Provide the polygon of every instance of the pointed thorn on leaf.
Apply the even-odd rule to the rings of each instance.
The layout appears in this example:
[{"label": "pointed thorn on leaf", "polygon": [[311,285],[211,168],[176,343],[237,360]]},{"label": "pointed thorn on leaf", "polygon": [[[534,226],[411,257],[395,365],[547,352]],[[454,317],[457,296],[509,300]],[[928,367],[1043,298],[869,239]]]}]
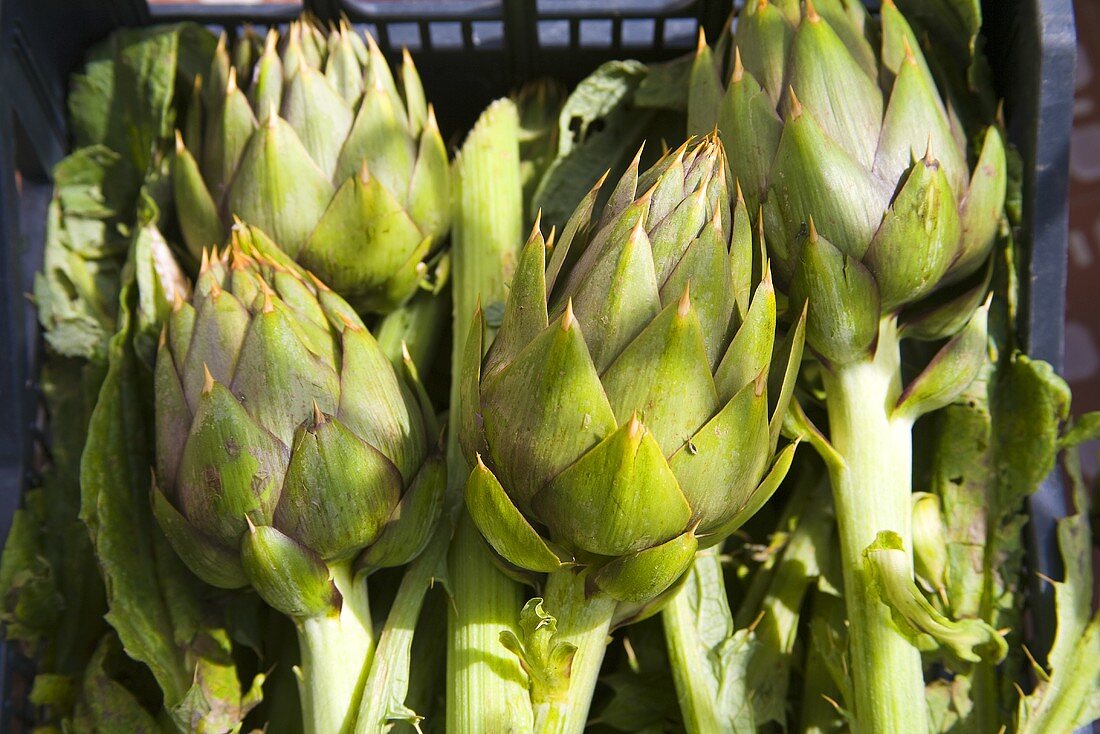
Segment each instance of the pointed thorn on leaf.
[{"label": "pointed thorn on leaf", "polygon": [[796,120],[801,116],[803,112],[802,106],[794,90],[793,86],[788,86],[788,90],[790,101],[791,110],[790,111],[790,120]]},{"label": "pointed thorn on leaf", "polygon": [[735,46],[734,49],[734,59],[733,68],[731,76],[731,83],[738,83],[743,79],[744,73],[744,69],[739,47]]},{"label": "pointed thorn on leaf", "polygon": [[575,316],[573,311],[572,300],[570,297],[567,301],[566,308],[561,321],[561,327],[563,331],[569,331],[572,327],[575,321]]},{"label": "pointed thorn on leaf", "polygon": [[691,310],[690,287],[690,280],[685,286],[683,293],[678,301],[677,312],[678,316],[685,317],[689,314]]}]

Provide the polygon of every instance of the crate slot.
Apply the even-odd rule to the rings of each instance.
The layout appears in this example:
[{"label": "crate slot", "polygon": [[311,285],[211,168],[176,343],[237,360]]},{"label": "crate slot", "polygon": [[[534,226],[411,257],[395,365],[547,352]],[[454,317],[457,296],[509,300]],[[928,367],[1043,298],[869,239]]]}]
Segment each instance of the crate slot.
[{"label": "crate slot", "polygon": [[621,32],[620,46],[624,48],[644,48],[653,45],[656,22],[652,19],[623,19],[620,24]]},{"label": "crate slot", "polygon": [[579,28],[579,46],[586,48],[608,48],[612,46],[613,22],[609,19],[600,19],[598,20],[581,20]]},{"label": "crate slot", "polygon": [[463,27],[461,23],[455,22],[432,22],[428,24],[428,31],[427,37],[432,48],[439,49],[461,49],[467,45],[464,39]]},{"label": "crate slot", "polygon": [[471,31],[471,45],[480,49],[496,49],[503,48],[504,42],[504,25],[502,21],[475,21],[469,24]]},{"label": "crate slot", "polygon": [[537,0],[537,10],[540,15],[554,15],[580,17],[607,17],[612,15],[623,16],[647,16],[681,14],[690,10],[698,4],[698,0],[602,0],[598,4],[587,0]]},{"label": "crate slot", "polygon": [[546,48],[564,48],[570,46],[570,29],[568,20],[540,20],[537,25],[539,46]]},{"label": "crate slot", "polygon": [[662,45],[667,48],[690,48],[695,45],[699,26],[697,18],[673,17],[665,20],[663,30]]},{"label": "crate slot", "polygon": [[416,23],[406,22],[395,22],[383,25],[388,31],[388,38],[383,47],[392,50],[398,50],[405,47],[411,51],[417,51],[423,48],[420,25]]}]

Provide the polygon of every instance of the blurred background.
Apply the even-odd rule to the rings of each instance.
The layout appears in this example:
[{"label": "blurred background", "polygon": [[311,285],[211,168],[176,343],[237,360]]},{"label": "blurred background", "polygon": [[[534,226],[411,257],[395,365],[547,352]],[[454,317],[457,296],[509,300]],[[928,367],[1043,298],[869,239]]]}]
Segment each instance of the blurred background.
[{"label": "blurred background", "polygon": [[[1071,145],[1069,263],[1066,324],[1066,351],[1065,376],[1073,389],[1075,414],[1100,409],[1100,5],[1093,0],[1075,0],[1078,47],[1074,124]],[[1091,474],[1096,474],[1097,446],[1091,451],[1082,452]]]}]

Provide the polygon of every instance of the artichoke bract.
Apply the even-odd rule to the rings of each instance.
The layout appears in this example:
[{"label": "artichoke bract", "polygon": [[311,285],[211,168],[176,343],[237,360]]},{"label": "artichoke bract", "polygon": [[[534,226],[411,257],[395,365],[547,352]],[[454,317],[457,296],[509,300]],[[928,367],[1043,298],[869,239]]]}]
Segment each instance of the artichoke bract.
[{"label": "artichoke bract", "polygon": [[[689,116],[694,126],[716,125],[730,145],[731,171],[744,189],[751,213],[761,212],[776,277],[797,303],[809,301],[807,341],[829,363],[851,362],[868,353],[877,337],[879,317],[899,312],[940,288],[973,277],[987,263],[998,229],[1006,193],[1006,156],[1001,134],[994,125],[976,132],[974,160],[968,160],[966,136],[949,104],[941,95],[909,24],[890,0],[882,3],[880,41],[873,46],[871,23],[861,3],[826,0],[807,3],[751,1],[739,19],[734,37],[732,72],[723,96],[713,77],[717,66],[704,46],[696,58]],[[964,314],[920,335],[929,339],[949,336],[981,302],[985,287],[966,291],[950,309]]]},{"label": "artichoke bract", "polygon": [[264,252],[278,252],[260,230],[241,225],[224,253],[205,256],[191,302],[176,301],[155,360],[157,465],[154,511],[170,542],[194,573],[215,587],[234,588],[252,584],[271,605],[296,618],[308,618],[340,603],[327,569],[358,564],[359,570],[403,564],[420,552],[441,510],[443,475],[432,413],[408,378],[398,374],[347,302],[289,261],[279,262]]},{"label": "artichoke bract", "polygon": [[196,85],[178,142],[171,175],[181,231],[188,249],[197,260],[203,249],[222,245],[235,215],[264,230],[292,257],[361,310],[387,313],[414,293],[427,270],[426,260],[441,242],[450,224],[449,171],[446,150],[411,57],[405,53],[398,84],[378,46],[343,24],[325,31],[306,19],[293,23],[283,37],[271,29],[261,49],[253,35],[244,35],[230,51],[223,36],[207,76]]},{"label": "artichoke bract", "polygon": [[[743,201],[733,209],[725,154],[716,136],[708,136],[667,154],[651,169],[639,174],[637,158],[600,207],[602,180],[568,221],[546,268],[547,243],[537,225],[521,255],[501,327],[491,348],[481,361],[481,328],[472,329],[464,372],[463,409],[469,423],[462,436],[474,468],[465,491],[471,517],[493,549],[507,562],[526,571],[550,573],[571,565],[586,567],[589,587],[622,602],[647,603],[669,588],[688,568],[698,547],[723,540],[763,504],[789,466],[792,446],[773,459],[790,380],[769,380],[775,338],[776,301],[769,274],[753,284],[753,237]],[[798,365],[802,341],[795,332],[786,344],[785,362]]]}]

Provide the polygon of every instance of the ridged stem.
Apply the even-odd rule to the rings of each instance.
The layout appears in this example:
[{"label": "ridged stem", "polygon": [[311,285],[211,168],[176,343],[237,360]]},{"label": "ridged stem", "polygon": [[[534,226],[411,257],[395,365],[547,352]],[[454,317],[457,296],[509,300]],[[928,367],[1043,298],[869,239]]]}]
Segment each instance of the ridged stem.
[{"label": "ridged stem", "polygon": [[734,732],[732,718],[723,706],[719,691],[721,684],[710,656],[715,640],[707,639],[707,633],[718,631],[724,639],[732,634],[734,625],[726,593],[718,546],[698,553],[684,586],[674,595],[662,612],[662,618],[673,677],[685,729],[690,734],[721,734]]},{"label": "ridged stem", "polygon": [[[447,684],[447,733],[456,734],[530,730],[531,708],[524,677],[515,656],[500,644],[500,632],[505,629],[515,630],[522,601],[521,586],[500,573],[462,508],[461,493],[469,471],[458,442],[462,354],[478,302],[485,310],[503,305],[522,239],[523,208],[519,156],[519,123],[515,105],[507,99],[492,102],[476,123],[455,160],[453,177],[455,211],[452,241],[454,324],[453,329],[451,410],[447,449],[449,486],[455,533],[450,553],[449,568],[453,604],[448,619]],[[486,345],[492,336],[493,324],[489,323]]]},{"label": "ridged stem", "polygon": [[532,711],[527,689],[526,677],[517,658],[500,643],[500,634],[505,629],[515,630],[519,612],[524,600],[521,587],[499,571],[485,552],[482,539],[464,509],[452,540],[450,565],[451,587],[454,602],[448,620],[449,649],[447,659],[447,732],[513,732],[517,734],[532,731]]},{"label": "ridged stem", "polygon": [[413,639],[426,595],[434,579],[439,575],[447,548],[447,539],[445,533],[433,538],[426,548],[406,570],[380,635],[370,668],[365,692],[362,696],[354,731],[358,734],[382,734],[393,724],[389,719],[395,702],[404,702],[408,693],[411,666],[416,663],[410,658]]},{"label": "ridged stem", "polygon": [[363,692],[373,648],[373,641],[366,578],[354,579],[348,564],[331,567],[333,579],[343,598],[340,611],[298,621],[297,626],[301,658],[298,674],[304,733],[309,734],[340,734],[351,731]]},{"label": "ridged stem", "polygon": [[911,505],[912,459],[912,422],[908,420],[891,417],[901,391],[899,343],[895,319],[883,319],[875,356],[824,371],[831,444],[844,461],[830,470],[838,525],[849,626],[849,654],[853,683],[855,719],[852,728],[854,734],[891,734],[929,730],[920,651],[895,627],[890,610],[879,598],[863,553],[880,531],[891,530],[900,536],[912,562]]},{"label": "ridged stem", "polygon": [[567,570],[548,574],[543,608],[557,620],[557,632],[554,638],[555,644],[566,643],[577,646],[570,670],[568,687],[564,694],[551,701],[535,701],[535,733],[540,734],[581,734],[585,728],[591,703],[610,633],[610,627],[617,604],[614,600],[599,594],[586,599],[584,578]]}]

